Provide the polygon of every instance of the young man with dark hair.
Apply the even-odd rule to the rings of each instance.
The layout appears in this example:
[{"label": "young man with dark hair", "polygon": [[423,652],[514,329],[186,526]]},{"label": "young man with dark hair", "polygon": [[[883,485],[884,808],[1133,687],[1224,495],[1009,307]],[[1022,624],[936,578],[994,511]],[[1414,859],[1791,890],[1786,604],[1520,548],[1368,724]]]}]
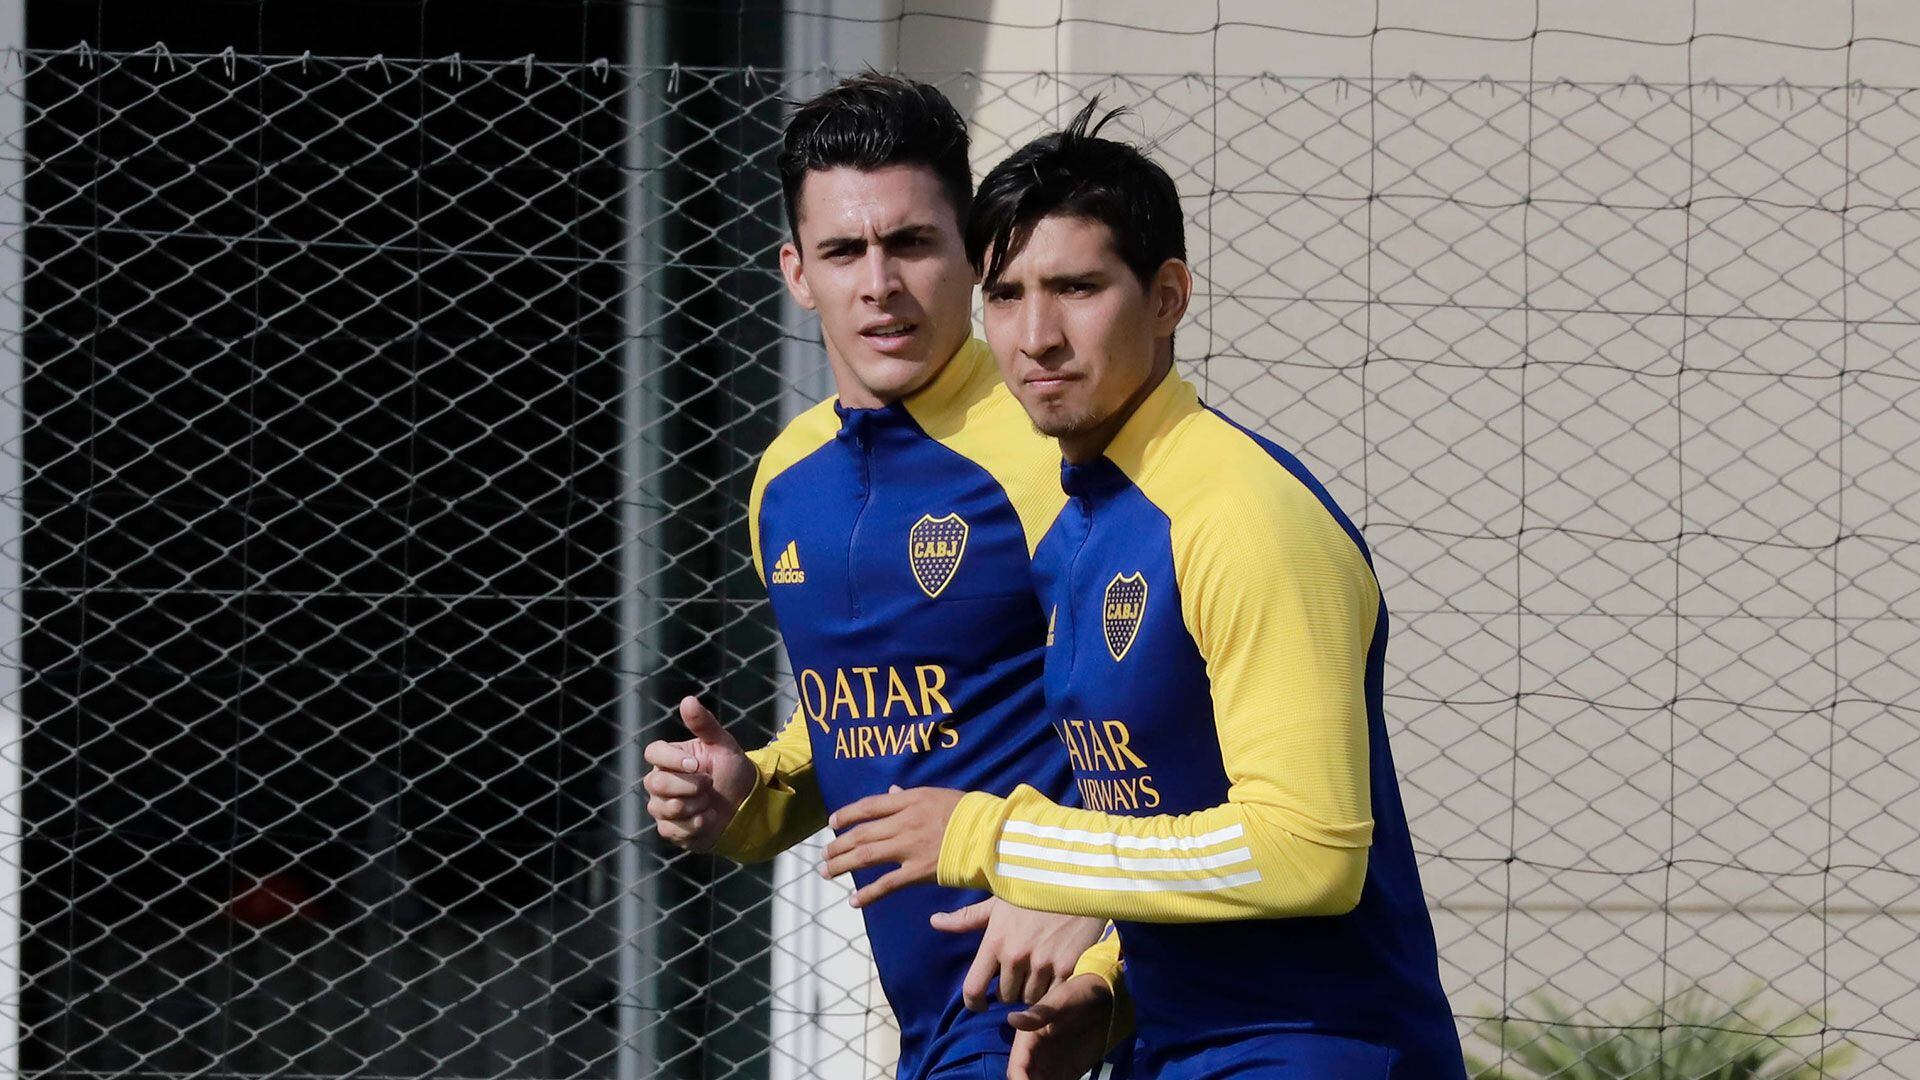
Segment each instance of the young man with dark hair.
[{"label": "young man with dark hair", "polygon": [[[1463,1078],[1464,1071],[1388,747],[1381,706],[1387,614],[1362,535],[1298,458],[1199,403],[1193,387],[1173,372],[1173,335],[1192,295],[1177,194],[1169,176],[1135,148],[1098,137],[1091,105],[1067,128],[1021,148],[982,181],[968,231],[968,256],[982,267],[987,335],[1004,377],[1037,427],[1058,440],[1068,505],[1038,546],[1034,570],[1056,631],[1046,662],[1047,705],[1071,757],[1085,809],[1065,807],[1031,787],[1006,795],[929,790],[883,794],[838,811],[828,873],[898,862],[902,868],[863,889],[866,903],[914,881],[986,888],[1020,906],[1113,918],[1123,942],[1145,1073],[1169,1080],[1244,1078]],[[1042,1005],[1064,1029],[1105,1006],[1098,984],[1073,980]],[[1052,1065],[1044,1038],[1015,1046],[1014,1075]]]},{"label": "young man with dark hair", "polygon": [[[1032,586],[1030,552],[1065,500],[1055,479],[1057,452],[1030,428],[982,344],[969,338],[973,274],[961,233],[971,194],[967,129],[952,105],[932,86],[870,73],[845,80],[794,112],[778,158],[792,239],[780,249],[781,271],[794,298],[818,313],[837,394],[796,418],[765,453],[752,486],[748,516],[753,563],[764,579],[798,685],[798,708],[770,745],[747,753],[694,698],[680,705],[693,739],[647,746],[649,809],[668,841],[744,861],[766,859],[822,829],[830,811],[893,787],[933,784],[1007,792],[1027,785],[1060,797],[1072,793],[1069,762],[1044,720],[1040,682],[1047,625]],[[925,890],[865,906],[864,915],[881,981],[901,1027],[901,1079],[1005,1076],[1011,1017],[1070,975],[1077,962],[1111,980],[1118,950],[1094,945],[1101,921],[1019,910],[969,888]],[[998,976],[1000,1003],[988,1005],[989,982]]]}]

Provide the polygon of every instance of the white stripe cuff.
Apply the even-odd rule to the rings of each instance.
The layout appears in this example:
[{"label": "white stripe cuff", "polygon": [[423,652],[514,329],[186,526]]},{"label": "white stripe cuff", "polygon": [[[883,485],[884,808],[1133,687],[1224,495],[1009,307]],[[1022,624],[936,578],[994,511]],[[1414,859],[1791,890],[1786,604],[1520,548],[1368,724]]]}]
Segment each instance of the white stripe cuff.
[{"label": "white stripe cuff", "polygon": [[1192,837],[1141,837],[1111,832],[1093,832],[1042,825],[1010,818],[1002,827],[1002,835],[1013,834],[1053,840],[1109,846],[1122,849],[1145,850],[1196,850],[1244,836],[1244,827],[1238,823]]},{"label": "white stripe cuff", "polygon": [[995,869],[996,874],[1005,878],[1024,880],[1070,888],[1109,892],[1189,892],[1212,891],[1259,882],[1262,876],[1257,869],[1223,876],[1195,879],[1150,879],[1106,877],[1064,873],[1000,862]]},{"label": "white stripe cuff", "polygon": [[1253,857],[1248,846],[1202,856],[1149,856],[1133,857],[1102,852],[1083,852],[1003,840],[997,845],[1001,857],[1016,856],[1064,865],[1152,872],[1202,871],[1253,861]]}]

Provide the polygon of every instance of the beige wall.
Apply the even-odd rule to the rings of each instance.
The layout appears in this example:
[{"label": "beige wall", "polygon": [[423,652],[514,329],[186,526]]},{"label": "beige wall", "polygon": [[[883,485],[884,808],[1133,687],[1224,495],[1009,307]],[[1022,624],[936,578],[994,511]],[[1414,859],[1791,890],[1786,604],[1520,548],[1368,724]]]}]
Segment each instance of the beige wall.
[{"label": "beige wall", "polygon": [[[1824,1006],[1835,1025],[1904,1035],[1920,1026],[1920,537],[1920,267],[1920,94],[1920,49],[1875,38],[1920,41],[1920,5],[1894,0],[1494,0],[1333,4],[1228,0],[1214,4],[1076,0],[976,3],[885,4],[897,66],[942,82],[974,122],[978,168],[1068,117],[1090,91],[1135,109],[1128,132],[1152,142],[1186,198],[1200,295],[1180,342],[1185,368],[1215,404],[1299,451],[1368,532],[1395,617],[1388,684],[1395,753],[1423,867],[1455,1010],[1473,1014],[1550,989],[1594,1020],[1697,983],[1730,997],[1764,984],[1771,1011]],[[1920,1048],[1861,1035],[1860,1075],[1920,1076]]]}]

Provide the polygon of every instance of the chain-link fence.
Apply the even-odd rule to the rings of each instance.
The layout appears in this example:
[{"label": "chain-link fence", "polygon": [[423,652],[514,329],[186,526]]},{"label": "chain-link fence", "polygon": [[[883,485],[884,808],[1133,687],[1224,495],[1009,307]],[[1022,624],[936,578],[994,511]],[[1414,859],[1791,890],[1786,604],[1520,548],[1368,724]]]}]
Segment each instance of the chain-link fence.
[{"label": "chain-link fence", "polygon": [[[6,1040],[29,1076],[862,1076],[887,1064],[857,928],[802,857],[745,870],[671,852],[654,838],[634,795],[640,743],[671,728],[667,704],[697,689],[746,731],[771,731],[785,686],[741,519],[753,460],[796,401],[822,389],[818,338],[782,301],[772,254],[783,233],[772,163],[783,97],[819,84],[761,71],[92,50],[21,54],[0,79],[23,110],[4,246],[25,258],[0,407],[11,414],[5,548],[18,732],[4,745]],[[1370,535],[1393,617],[1388,720],[1453,1003],[1475,1052],[1497,1062],[1484,1018],[1559,1018],[1558,1036],[1684,1039],[1814,1013],[1783,1045],[1844,1075],[1920,1076],[1920,199],[1920,92],[1896,88],[966,74],[941,80],[972,121],[985,165],[1095,90],[1131,106],[1187,198],[1200,294],[1179,345],[1207,399],[1301,453]],[[1727,1010],[1710,1021],[1659,1006],[1693,989]]]}]

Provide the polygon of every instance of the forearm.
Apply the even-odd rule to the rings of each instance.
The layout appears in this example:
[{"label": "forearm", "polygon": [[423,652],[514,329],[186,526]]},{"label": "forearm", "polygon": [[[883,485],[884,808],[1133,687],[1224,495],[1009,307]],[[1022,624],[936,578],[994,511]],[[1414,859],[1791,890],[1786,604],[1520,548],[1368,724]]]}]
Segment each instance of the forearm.
[{"label": "forearm", "polygon": [[1118,989],[1122,973],[1122,956],[1121,939],[1110,923],[1103,937],[1092,946],[1085,950],[1075,965],[1071,975],[1095,975],[1106,983],[1110,991]]},{"label": "forearm", "polygon": [[1110,1050],[1134,1031],[1134,1017],[1131,999],[1124,982],[1123,943],[1117,930],[1110,923],[1102,939],[1083,953],[1070,978],[1090,975],[1101,979],[1107,987],[1111,1002],[1104,1048]]},{"label": "forearm", "polygon": [[1033,909],[1140,922],[1185,922],[1334,915],[1353,909],[1365,880],[1368,828],[1355,827],[1336,837],[1345,844],[1310,841],[1285,827],[1287,814],[1252,803],[1228,803],[1192,814],[1127,817],[1058,806],[1025,785],[1006,798],[970,793],[952,815],[941,848],[938,877],[943,886],[985,888],[1011,903]]},{"label": "forearm", "polygon": [[825,827],[827,815],[810,762],[794,763],[774,745],[763,749],[747,752],[757,774],[755,784],[714,846],[713,852],[741,863],[763,862],[807,839]]}]

